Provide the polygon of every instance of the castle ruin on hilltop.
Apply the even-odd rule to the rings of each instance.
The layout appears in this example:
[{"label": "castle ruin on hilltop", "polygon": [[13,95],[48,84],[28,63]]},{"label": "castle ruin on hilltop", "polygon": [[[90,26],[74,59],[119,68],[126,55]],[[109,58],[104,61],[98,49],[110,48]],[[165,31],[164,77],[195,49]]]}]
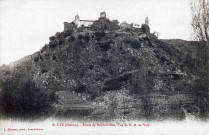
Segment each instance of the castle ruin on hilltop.
[{"label": "castle ruin on hilltop", "polygon": [[[94,20],[80,20],[80,18],[77,14],[75,17],[75,20],[73,22],[77,28],[82,26],[83,25],[85,27],[91,27],[91,25],[96,21]],[[106,12],[101,12],[100,14],[100,18],[106,19]]]},{"label": "castle ruin on hilltop", "polygon": [[94,22],[94,20],[80,20],[80,18],[77,14],[75,17],[75,20],[72,22],[74,23],[76,27],[81,27],[83,25],[85,27],[90,27]]},{"label": "castle ruin on hilltop", "polygon": [[[73,27],[80,28],[78,27],[84,26],[86,28],[91,28],[92,24],[97,21],[99,20],[81,20],[78,14],[77,16],[76,14],[75,19],[74,21],[70,23],[66,22],[64,22],[64,30],[68,29],[68,28]],[[134,24],[136,23],[129,24],[125,22],[123,22],[119,25],[123,28],[132,28],[130,27],[137,28],[146,29],[148,33],[149,31],[150,33],[149,26],[149,22],[148,17],[146,17],[145,22],[145,23],[140,26],[139,24]],[[99,19],[106,19],[106,12],[104,11],[102,12],[100,12],[100,16]]]},{"label": "castle ruin on hilltop", "polygon": [[146,25],[149,26],[149,22],[148,17],[146,17],[145,22]]}]

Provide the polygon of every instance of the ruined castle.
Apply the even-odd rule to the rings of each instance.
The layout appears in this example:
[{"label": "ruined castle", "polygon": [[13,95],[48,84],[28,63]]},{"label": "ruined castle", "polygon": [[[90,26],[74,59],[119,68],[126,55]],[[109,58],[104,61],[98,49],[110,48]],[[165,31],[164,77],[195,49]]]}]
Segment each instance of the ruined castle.
[{"label": "ruined castle", "polygon": [[[75,19],[72,23],[64,22],[64,30],[68,28],[73,27],[80,28],[78,27],[84,26],[86,28],[90,28],[91,26],[96,20],[81,20],[78,14],[77,16],[76,14]],[[125,22],[123,22],[119,25],[123,28],[132,28],[130,27],[139,28],[146,27],[146,29],[148,28],[149,30],[149,22],[148,17],[146,17],[144,25],[143,23],[141,27],[139,24],[134,24],[136,23],[129,24]],[[106,19],[106,11],[105,13],[104,11],[100,13],[100,15],[99,19]]]},{"label": "ruined castle", "polygon": [[[94,20],[80,20],[80,18],[77,14],[75,17],[75,20],[72,22],[74,23],[76,27],[81,27],[83,25],[85,27],[89,27],[96,21]],[[100,18],[101,18],[105,19],[106,17],[106,13],[105,12],[101,12],[100,14]]]},{"label": "ruined castle", "polygon": [[77,14],[75,17],[75,20],[72,22],[74,23],[76,27],[81,27],[83,25],[85,27],[90,27],[93,23],[95,21],[91,20],[80,20],[80,18]]}]

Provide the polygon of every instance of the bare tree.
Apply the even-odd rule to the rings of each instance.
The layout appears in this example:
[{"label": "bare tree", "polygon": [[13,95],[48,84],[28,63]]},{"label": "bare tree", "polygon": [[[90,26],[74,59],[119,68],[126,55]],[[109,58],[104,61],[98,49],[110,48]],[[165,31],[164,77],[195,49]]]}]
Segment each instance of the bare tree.
[{"label": "bare tree", "polygon": [[[193,35],[195,39],[199,41],[203,41],[200,45],[201,53],[200,51],[200,56],[202,56],[202,61],[205,61],[209,67],[209,64],[209,30],[209,0],[191,0],[192,22],[193,31],[194,31]],[[208,73],[209,75],[209,72]]]},{"label": "bare tree", "polygon": [[194,31],[194,35],[197,40],[202,41],[206,41],[208,46],[209,44],[209,0],[192,0],[191,4],[192,18],[192,26]]},{"label": "bare tree", "polygon": [[200,48],[200,58],[201,64],[199,64],[198,69],[200,71],[199,75],[200,81],[198,88],[199,89],[197,92],[197,101],[201,109],[201,116],[209,116],[208,94],[209,90],[209,46],[209,0],[191,0],[192,21],[192,24],[191,22],[194,32],[194,34],[195,38],[199,41],[203,41],[202,44],[198,44],[200,45],[199,50]]}]

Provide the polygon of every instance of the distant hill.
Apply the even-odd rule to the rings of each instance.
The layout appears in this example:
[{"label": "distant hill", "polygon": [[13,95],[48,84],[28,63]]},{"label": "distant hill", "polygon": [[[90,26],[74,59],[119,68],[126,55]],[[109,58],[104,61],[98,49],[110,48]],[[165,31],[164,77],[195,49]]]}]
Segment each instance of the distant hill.
[{"label": "distant hill", "polygon": [[105,18],[101,18],[93,22],[92,27],[77,27],[72,23],[68,23],[64,31],[58,32],[53,36],[50,37],[50,42],[39,51],[35,53],[9,65],[0,67],[0,93],[1,113],[3,118],[36,118],[53,116],[53,117],[90,120],[95,119],[105,120],[125,118],[126,119],[148,119],[163,120],[172,118],[180,120],[185,118],[185,110],[196,116],[203,116],[207,111],[206,105],[207,97],[205,96],[207,92],[207,87],[202,80],[204,77],[203,72],[204,66],[204,62],[199,52],[200,50],[199,42],[195,42],[179,40],[159,40],[151,33],[149,33],[149,26],[145,25],[141,28],[128,27],[118,25],[118,21],[112,21]]},{"label": "distant hill", "polygon": [[205,48],[201,48],[199,47],[204,46],[204,43],[203,42],[195,41],[189,41],[178,39],[161,39],[161,41],[168,43],[170,45],[171,45],[180,50],[183,50],[183,52],[188,54],[191,55],[192,55],[192,52],[196,54],[193,55],[198,55],[195,53],[200,53],[196,50],[200,49],[198,50],[202,49],[206,49]]}]

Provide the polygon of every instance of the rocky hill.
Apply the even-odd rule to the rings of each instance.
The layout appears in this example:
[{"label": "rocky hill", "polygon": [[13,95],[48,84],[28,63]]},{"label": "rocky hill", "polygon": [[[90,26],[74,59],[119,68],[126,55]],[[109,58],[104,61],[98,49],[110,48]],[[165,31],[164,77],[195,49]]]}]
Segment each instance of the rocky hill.
[{"label": "rocky hill", "polygon": [[149,27],[145,24],[140,28],[120,26],[117,20],[111,20],[104,18],[100,18],[89,27],[76,27],[74,23],[68,23],[63,32],[58,32],[53,36],[50,37],[50,42],[44,46],[41,50],[16,62],[0,67],[0,96],[1,116],[5,118],[30,118],[51,117],[91,120],[130,119],[153,119],[157,120],[174,119],[183,120],[188,112],[196,117],[205,116],[207,112],[208,88],[203,79],[204,78],[203,69],[205,69],[204,62],[199,54],[199,47],[196,43],[191,47],[182,42],[182,46],[170,41],[158,40],[156,36],[149,32]]}]

